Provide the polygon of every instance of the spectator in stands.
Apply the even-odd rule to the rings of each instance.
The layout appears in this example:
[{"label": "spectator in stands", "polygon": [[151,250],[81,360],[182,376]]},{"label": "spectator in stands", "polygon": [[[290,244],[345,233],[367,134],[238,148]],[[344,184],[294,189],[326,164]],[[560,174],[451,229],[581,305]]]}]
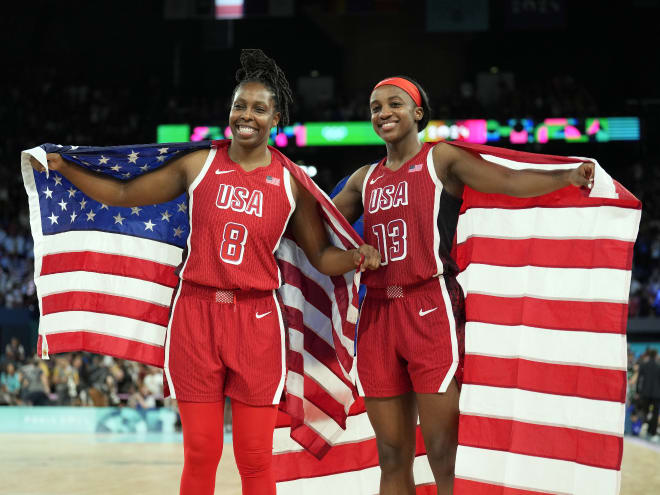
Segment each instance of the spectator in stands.
[{"label": "spectator in stands", "polygon": [[41,406],[50,404],[49,396],[50,392],[50,388],[48,380],[48,376],[40,365],[39,358],[35,355],[20,370],[22,378],[21,389],[21,398],[27,405]]},{"label": "spectator in stands", "polygon": [[150,394],[159,399],[163,397],[163,383],[162,372],[159,368],[153,367],[147,367],[147,374],[144,376],[143,381],[144,386],[149,390]]},{"label": "spectator in stands", "polygon": [[23,346],[17,337],[12,337],[10,341],[5,348],[5,357],[7,362],[21,363],[25,363],[25,350]]},{"label": "spectator in stands", "polygon": [[142,384],[137,391],[132,394],[128,401],[128,406],[136,409],[142,411],[146,411],[152,409],[156,407],[156,398],[151,392],[146,385]]},{"label": "spectator in stands", "polygon": [[660,437],[657,433],[658,419],[658,415],[660,407],[660,365],[657,360],[657,350],[653,348],[646,351],[646,358],[643,359],[639,369],[639,375],[637,381],[637,388],[640,398],[640,409],[642,413],[642,418],[648,419],[648,426],[647,435],[652,441],[656,442],[660,441]]},{"label": "spectator in stands", "polygon": [[16,405],[21,403],[19,398],[21,385],[20,381],[21,375],[17,372],[13,362],[9,362],[4,365],[2,373],[0,373],[0,404],[5,405]]},{"label": "spectator in stands", "polygon": [[55,367],[52,374],[52,383],[54,390],[57,395],[57,405],[69,405],[77,400],[78,394],[78,386],[80,381],[78,373],[71,363],[71,356],[67,354],[55,358]]}]

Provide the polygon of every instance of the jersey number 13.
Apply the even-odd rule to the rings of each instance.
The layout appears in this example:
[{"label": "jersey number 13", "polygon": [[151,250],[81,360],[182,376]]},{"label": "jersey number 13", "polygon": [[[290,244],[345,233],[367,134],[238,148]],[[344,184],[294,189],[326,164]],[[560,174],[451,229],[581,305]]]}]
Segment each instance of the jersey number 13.
[{"label": "jersey number 13", "polygon": [[372,226],[372,233],[376,236],[378,243],[378,248],[382,258],[381,265],[386,265],[391,261],[396,261],[404,259],[407,254],[407,227],[405,222],[401,219],[396,219],[384,224],[376,224]]}]

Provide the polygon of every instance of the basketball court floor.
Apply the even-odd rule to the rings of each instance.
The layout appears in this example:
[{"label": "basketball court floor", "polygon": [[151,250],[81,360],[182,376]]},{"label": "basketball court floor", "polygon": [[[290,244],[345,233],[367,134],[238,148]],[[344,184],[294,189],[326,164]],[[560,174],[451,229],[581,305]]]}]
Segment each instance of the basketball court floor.
[{"label": "basketball court floor", "polygon": [[[180,434],[41,434],[24,433],[20,434],[0,434],[0,495],[124,495],[129,494],[152,495],[176,495],[182,466],[183,450]],[[621,495],[650,495],[660,493],[660,448],[643,440],[626,439],[624,451]],[[229,495],[240,495],[240,480],[235,465],[231,442],[227,437],[216,481],[216,494]]]}]

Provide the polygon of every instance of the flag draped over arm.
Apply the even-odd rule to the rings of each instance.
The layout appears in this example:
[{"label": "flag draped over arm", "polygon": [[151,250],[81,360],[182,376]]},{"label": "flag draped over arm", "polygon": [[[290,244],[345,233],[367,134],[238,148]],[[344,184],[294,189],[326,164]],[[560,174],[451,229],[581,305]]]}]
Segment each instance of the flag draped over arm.
[{"label": "flag draped over arm", "polygon": [[[597,165],[592,191],[568,187],[540,197],[521,199],[505,196],[479,193],[466,187],[457,228],[455,256],[461,270],[458,278],[466,297],[466,328],[464,381],[460,399],[459,439],[454,494],[459,495],[528,495],[554,493],[577,495],[617,495],[619,490],[626,381],[626,321],[633,248],[641,215],[641,203]],[[344,431],[325,443],[320,461],[291,440],[286,419],[277,427],[275,435],[275,461],[279,495],[302,495],[308,493],[377,494],[379,473],[375,436],[360,400],[354,402]],[[582,159],[517,152],[498,148],[453,142],[487,161],[515,169],[553,170],[578,167]],[[418,425],[414,472],[418,495],[436,493]],[[319,415],[319,423],[332,421],[327,416]]]},{"label": "flag draped over arm", "polygon": [[[186,195],[167,203],[131,208],[105,206],[86,196],[57,172],[35,172],[29,163],[32,155],[46,165],[46,152],[59,152],[68,160],[98,172],[124,180],[154,170],[180,154],[213,146],[211,142],[93,148],[46,144],[22,153],[22,172],[29,201],[31,225],[35,248],[35,280],[41,313],[39,329],[39,352],[46,359],[49,353],[84,351],[100,353],[162,367],[164,363],[164,346],[172,294],[178,282],[175,270],[179,264],[189,231]],[[282,274],[283,285],[279,291],[288,328],[286,399],[280,408],[289,415],[291,435],[310,449],[315,449],[316,432],[322,432],[330,441],[345,425],[345,418],[356,394],[352,384],[354,327],[357,320],[359,271],[329,278],[313,268],[293,238],[286,237],[275,254]],[[302,170],[272,147],[270,152],[281,156],[289,172],[317,199],[320,214],[331,242],[342,249],[356,248],[363,242],[326,196]],[[328,412],[334,421],[321,426],[318,417]]]}]

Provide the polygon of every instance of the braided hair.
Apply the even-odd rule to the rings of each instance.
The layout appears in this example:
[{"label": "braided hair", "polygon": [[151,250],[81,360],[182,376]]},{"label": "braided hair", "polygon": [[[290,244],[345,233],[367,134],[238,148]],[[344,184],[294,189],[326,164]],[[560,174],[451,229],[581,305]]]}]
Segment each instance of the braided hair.
[{"label": "braided hair", "polygon": [[249,82],[258,82],[264,85],[272,94],[274,100],[276,112],[280,112],[281,117],[278,126],[278,130],[289,124],[289,103],[293,102],[291,89],[284,73],[277,65],[274,60],[265,55],[261,49],[242,49],[240,57],[241,68],[236,71],[235,77],[238,84],[233,91],[232,100],[242,84]]}]

